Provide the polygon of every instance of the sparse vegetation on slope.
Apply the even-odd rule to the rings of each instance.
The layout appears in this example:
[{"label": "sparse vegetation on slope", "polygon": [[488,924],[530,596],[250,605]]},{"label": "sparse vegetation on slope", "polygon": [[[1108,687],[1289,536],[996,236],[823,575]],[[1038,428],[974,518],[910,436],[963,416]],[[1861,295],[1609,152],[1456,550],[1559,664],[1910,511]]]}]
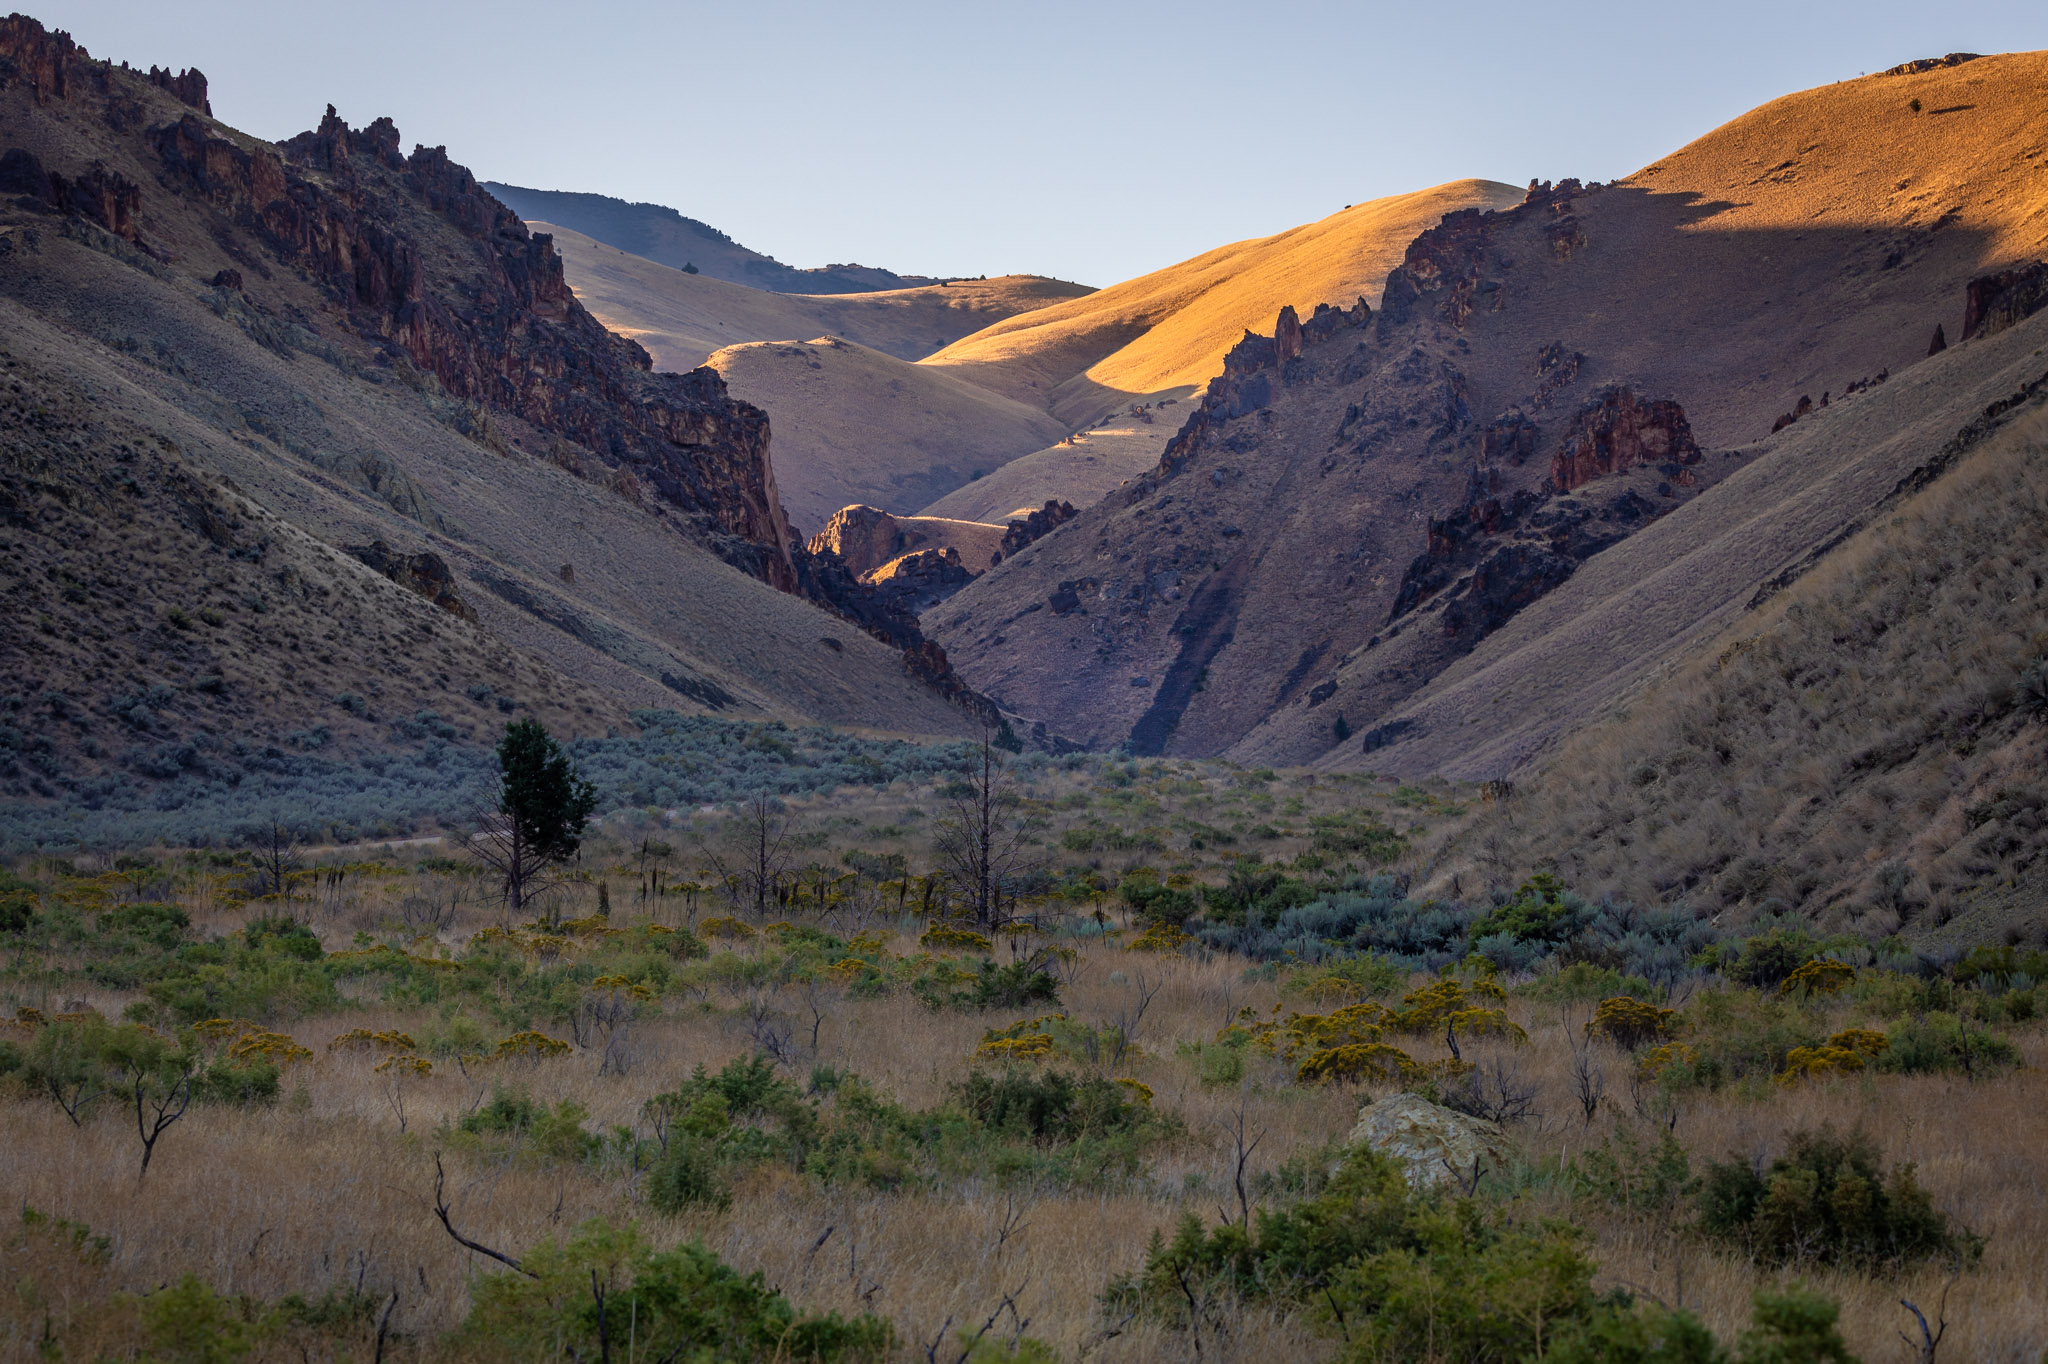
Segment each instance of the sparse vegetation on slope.
[{"label": "sparse vegetation on slope", "polygon": [[2048,576],[2048,419],[2033,414],[1966,456],[1958,467],[1831,553],[1618,715],[1565,742],[1544,769],[1476,823],[1460,853],[1481,876],[1498,879],[1541,859],[1572,885],[1648,903],[1684,900],[1713,906],[1730,924],[1782,916],[1879,937],[1902,929],[1916,939],[1984,941],[2039,932],[2038,901],[2048,873],[2048,728],[2035,692],[2048,642],[2042,609]]}]

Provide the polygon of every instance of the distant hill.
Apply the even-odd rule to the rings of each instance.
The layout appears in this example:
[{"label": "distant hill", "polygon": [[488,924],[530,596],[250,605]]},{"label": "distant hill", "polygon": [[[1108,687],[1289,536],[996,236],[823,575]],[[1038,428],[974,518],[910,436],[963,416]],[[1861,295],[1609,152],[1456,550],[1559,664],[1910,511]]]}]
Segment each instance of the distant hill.
[{"label": "distant hill", "polygon": [[1039,405],[1077,426],[1121,410],[1134,398],[1190,395],[1220,371],[1223,356],[1248,328],[1267,328],[1280,307],[1293,304],[1304,316],[1319,302],[1347,307],[1360,296],[1377,305],[1382,285],[1411,239],[1451,212],[1472,208],[1505,208],[1521,200],[1522,190],[1498,182],[1465,180],[1349,206],[1322,219],[1266,237],[1232,243],[1134,279],[995,324],[950,346],[928,361],[1008,396]]},{"label": "distant hill", "polygon": [[663,205],[637,203],[597,194],[535,189],[486,181],[482,186],[523,219],[565,226],[603,243],[679,270],[692,269],[719,279],[777,293],[838,294],[900,289],[939,283],[938,277],[898,275],[888,270],[852,264],[836,264],[807,269],[794,268],[742,245],[723,232]]},{"label": "distant hill", "polygon": [[658,369],[686,372],[726,346],[762,341],[790,341],[828,333],[912,362],[1004,318],[1090,292],[1082,286],[1037,276],[1010,276],[864,293],[811,295],[769,292],[705,274],[689,274],[610,245],[561,224],[532,219],[532,230],[551,234],[578,300],[609,328],[646,346]]},{"label": "distant hill", "polygon": [[900,514],[911,513],[1017,456],[1048,446],[1066,433],[1046,412],[983,388],[950,371],[907,362],[833,336],[799,342],[760,342],[723,348],[708,360],[735,396],[768,410],[774,433],[772,456],[779,493],[797,528],[806,536],[818,533],[835,511],[860,502]]}]

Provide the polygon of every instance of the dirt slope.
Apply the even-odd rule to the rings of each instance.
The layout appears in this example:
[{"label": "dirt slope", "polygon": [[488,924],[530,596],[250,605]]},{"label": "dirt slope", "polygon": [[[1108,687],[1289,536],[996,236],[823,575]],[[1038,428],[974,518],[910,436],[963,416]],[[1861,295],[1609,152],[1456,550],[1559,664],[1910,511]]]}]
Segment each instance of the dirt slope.
[{"label": "dirt slope", "polygon": [[[1877,388],[1794,423],[1791,436],[1762,445],[1780,415],[1924,360],[1936,325],[1960,337],[1966,282],[2048,246],[2048,54],[2021,54],[1841,84],[1778,99],[1614,186],[1547,188],[1510,213],[1457,216],[1413,243],[1377,314],[1281,320],[1277,340],[1242,346],[1157,470],[975,583],[926,617],[967,677],[1026,715],[1060,716],[1065,732],[1096,744],[1192,754],[1231,751],[1287,706],[1319,714],[1277,725],[1243,751],[1308,762],[1337,744],[1342,713],[1355,760],[1371,765],[1390,736],[1376,726],[1531,603],[1677,507],[1701,524],[1760,485],[1736,476],[1766,452],[1813,440],[1881,396],[1894,403],[1886,431],[1939,443],[2010,384],[2004,346],[1962,345],[1925,387]],[[1829,512],[1786,521],[1767,573],[1822,541],[1889,483],[1872,476],[1817,498]],[[1676,637],[1615,615],[1616,649],[1657,652]],[[1780,471],[1782,498],[1800,491],[1798,461],[1773,461]]]},{"label": "dirt slope", "polygon": [[1138,397],[1159,394],[1185,397],[1215,374],[1225,351],[1249,328],[1267,326],[1281,305],[1293,304],[1304,314],[1320,302],[1347,305],[1360,296],[1377,303],[1380,287],[1412,237],[1448,212],[1476,206],[1505,207],[1519,200],[1522,191],[1492,182],[1468,180],[1352,206],[1321,220],[1270,237],[1237,242],[1144,276],[986,328],[928,359],[1011,397],[1044,406],[1074,425],[1094,421]]},{"label": "dirt slope", "polygon": [[682,372],[696,367],[722,347],[751,341],[790,340],[830,333],[908,361],[919,359],[968,334],[1014,314],[1086,293],[1085,287],[1034,276],[1013,276],[870,293],[811,295],[770,292],[702,274],[691,274],[632,254],[556,224],[532,220],[532,230],[551,234],[577,298],[607,327],[646,346],[659,369]]},{"label": "dirt slope", "polygon": [[978,479],[952,491],[923,509],[923,515],[999,523],[1043,506],[1049,499],[1069,502],[1087,507],[1155,466],[1175,430],[1173,413],[1186,407],[1169,398],[1145,407],[1159,414],[1147,425],[1125,414],[1108,418],[1103,425],[1077,432],[1052,445],[1011,460]]},{"label": "dirt slope", "polygon": [[817,533],[835,511],[859,502],[907,515],[1008,460],[1042,448],[1067,434],[1058,421],[1043,411],[996,394],[948,371],[914,364],[841,338],[825,336],[799,343],[765,342],[724,347],[708,360],[735,395],[770,412],[777,485],[795,525],[807,535]]}]

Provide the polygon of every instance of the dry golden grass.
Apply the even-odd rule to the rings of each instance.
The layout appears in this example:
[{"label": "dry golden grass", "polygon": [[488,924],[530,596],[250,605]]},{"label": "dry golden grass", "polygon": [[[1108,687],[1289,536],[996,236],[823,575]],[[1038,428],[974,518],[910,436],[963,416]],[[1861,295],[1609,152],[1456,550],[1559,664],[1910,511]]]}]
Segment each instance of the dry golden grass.
[{"label": "dry golden grass", "polygon": [[805,533],[816,533],[835,511],[854,503],[867,503],[895,513],[911,514],[980,473],[1062,438],[1068,429],[1042,410],[981,387],[954,373],[913,364],[844,339],[814,336],[802,343],[764,342],[725,347],[708,359],[736,396],[769,411],[773,433],[772,457],[783,502]]},{"label": "dry golden grass", "polygon": [[[474,1275],[496,1269],[446,1237],[430,1209],[438,1131],[509,1082],[542,1101],[584,1104],[592,1128],[636,1123],[645,1097],[754,1048],[747,1006],[760,1003],[795,1024],[806,1062],[852,1069],[910,1107],[937,1104],[966,1073],[981,1033],[1010,1015],[931,1014],[902,994],[864,1001],[827,989],[814,1053],[798,989],[711,987],[669,998],[659,1014],[630,1026],[626,1073],[600,1075],[598,1053],[438,1073],[396,1091],[368,1057],[327,1051],[327,1040],[354,1027],[428,1030],[435,1010],[375,1004],[284,1025],[315,1057],[290,1071],[276,1110],[196,1109],[165,1136],[146,1182],[138,1185],[133,1124],[110,1107],[76,1129],[50,1104],[17,1094],[0,1103],[0,1201],[82,1221],[114,1243],[110,1265],[94,1271],[0,1235],[0,1275],[36,1288],[0,1304],[0,1319],[32,1331],[42,1311],[71,1326],[72,1352],[127,1353],[138,1343],[135,1312],[112,1301],[195,1272],[221,1290],[267,1298],[359,1285],[380,1299],[397,1290],[398,1358],[455,1357],[435,1342],[464,1317]],[[1239,1008],[1305,1007],[1273,980],[1245,979],[1243,960],[1174,958],[1085,941],[1064,976],[1063,1006],[1075,1019],[1099,1024],[1154,992],[1135,1034],[1141,1053],[1109,1072],[1143,1080],[1186,1130],[1152,1154],[1137,1181],[1098,1190],[1011,1186],[969,1177],[897,1193],[828,1186],[769,1167],[742,1179],[730,1209],[664,1219],[642,1204],[637,1181],[625,1175],[449,1156],[455,1224],[470,1237],[513,1253],[592,1217],[638,1220],[661,1245],[697,1237],[742,1270],[759,1270],[805,1308],[885,1314],[910,1346],[929,1340],[947,1318],[977,1323],[1013,1290],[1030,1332],[1071,1359],[1142,1360],[1186,1356],[1187,1340],[1139,1323],[1108,1340],[1094,1301],[1107,1279],[1138,1265],[1149,1237],[1188,1212],[1214,1222],[1229,1202],[1235,1116],[1265,1135],[1251,1162],[1254,1173],[1319,1153],[1349,1130],[1363,1094],[1343,1087],[1300,1088],[1284,1063],[1253,1058],[1243,1085],[1206,1088],[1177,1045],[1211,1040]],[[1787,1133],[1825,1123],[1874,1135],[1887,1162],[1913,1160],[1937,1204],[1990,1242],[1984,1261],[1950,1293],[1948,1349],[1958,1358],[2032,1358],[2047,1344],[2048,1203],[2034,1116],[2048,1099],[2048,1042],[2038,1026],[2016,1036],[2029,1068],[1991,1080],[1876,1075],[1694,1095],[1680,1105],[1675,1130],[1696,1160],[1780,1150]],[[1660,1125],[1633,1112],[1626,1053],[1595,1046],[1607,1096],[1589,1123],[1574,1098],[1570,1046],[1586,1015],[1513,998],[1506,1007],[1531,1041],[1465,1045],[1467,1059],[1516,1061],[1538,1093],[1538,1116],[1511,1129],[1529,1160],[1567,1159],[1626,1127],[1652,1140]],[[1574,1212],[1589,1223],[1602,1279],[1684,1303],[1724,1335],[1746,1324],[1752,1292],[1785,1276],[1679,1239],[1654,1221],[1588,1211],[1539,1181],[1533,1211]],[[296,909],[337,949],[358,932],[390,933],[408,896],[446,894],[464,879],[408,874],[321,882]],[[1811,1281],[1844,1304],[1845,1333],[1866,1359],[1889,1358],[1902,1295],[1931,1308],[1943,1275],[1929,1268],[1892,1280],[1828,1271]],[[1294,1320],[1251,1311],[1220,1337],[1205,1336],[1205,1359],[1329,1358],[1337,1344]],[[879,846],[872,829],[906,819],[914,794],[889,791],[808,807],[818,853]],[[638,914],[624,828],[589,850],[620,917]],[[203,930],[234,932],[250,912],[201,885],[180,896]],[[503,915],[470,897],[436,936],[451,949]],[[868,910],[859,917],[910,953],[918,927]],[[1163,764],[1154,773],[1187,800],[1203,799],[1189,769]],[[563,914],[595,909],[594,883],[568,889]],[[1320,809],[1357,793],[1328,781],[1306,791]],[[115,1014],[132,996],[104,990],[90,1002]],[[654,910],[667,923],[689,912],[672,898]],[[1441,1045],[1405,1041],[1419,1059],[1438,1059]],[[1044,778],[1037,797],[1071,794],[1058,778]]]},{"label": "dry golden grass", "polygon": [[1386,277],[1415,237],[1451,211],[1473,207],[1504,208],[1520,201],[1524,191],[1496,182],[1467,180],[1367,202],[1273,236],[1234,243],[1139,278],[985,328],[926,359],[926,366],[949,369],[1008,396],[1044,407],[1074,424],[1096,422],[1136,396],[1191,394],[1220,372],[1222,355],[1249,329],[1268,331],[1282,306],[1292,304],[1305,317],[1319,302],[1348,307],[1360,296],[1377,305]]},{"label": "dry golden grass", "polygon": [[1050,446],[1016,458],[925,507],[925,515],[1000,522],[1026,511],[1039,509],[1049,500],[1063,500],[1084,508],[1155,466],[1190,408],[1172,397],[1143,405],[1148,420],[1136,419],[1127,411]]}]

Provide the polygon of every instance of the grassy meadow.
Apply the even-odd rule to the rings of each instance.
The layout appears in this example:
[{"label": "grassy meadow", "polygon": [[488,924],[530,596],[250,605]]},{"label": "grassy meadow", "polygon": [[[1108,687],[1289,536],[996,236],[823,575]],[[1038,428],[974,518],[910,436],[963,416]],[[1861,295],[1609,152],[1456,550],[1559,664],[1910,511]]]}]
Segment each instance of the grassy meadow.
[{"label": "grassy meadow", "polygon": [[[999,928],[959,917],[944,848],[971,782],[954,772],[678,811],[622,810],[603,819],[562,881],[517,916],[454,843],[19,856],[0,894],[0,1195],[0,1352],[12,1357],[203,1359],[1794,1359],[1834,1338],[1862,1359],[1906,1358],[1907,1298],[1946,1326],[1942,1358],[2035,1359],[2048,1344],[2048,1194],[2038,1176],[2048,956],[2023,945],[1921,957],[1899,939],[1818,938],[1788,921],[1727,938],[1701,917],[1587,903],[1546,877],[1440,904],[1406,897],[1482,802],[1476,788],[1079,757],[1012,761],[999,809],[1014,840]],[[1514,1153],[1424,1193],[1344,1143],[1363,1102],[1406,1089],[1503,1124]]]}]

